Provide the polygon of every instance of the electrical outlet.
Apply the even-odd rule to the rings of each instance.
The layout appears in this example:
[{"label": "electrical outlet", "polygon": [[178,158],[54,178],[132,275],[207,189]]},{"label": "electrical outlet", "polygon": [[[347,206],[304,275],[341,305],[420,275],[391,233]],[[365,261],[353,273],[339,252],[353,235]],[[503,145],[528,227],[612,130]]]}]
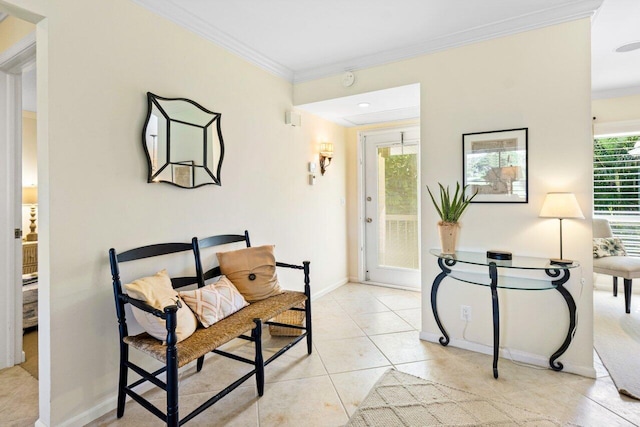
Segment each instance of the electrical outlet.
[{"label": "electrical outlet", "polygon": [[468,322],[471,321],[471,306],[461,305],[461,320]]}]

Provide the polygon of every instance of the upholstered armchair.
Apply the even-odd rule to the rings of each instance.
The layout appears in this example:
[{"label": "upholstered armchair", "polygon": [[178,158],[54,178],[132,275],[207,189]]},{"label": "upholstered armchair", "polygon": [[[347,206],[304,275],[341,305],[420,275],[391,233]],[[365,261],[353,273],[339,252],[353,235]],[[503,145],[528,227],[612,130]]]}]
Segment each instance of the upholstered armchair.
[{"label": "upholstered armchair", "polygon": [[[593,269],[595,273],[609,275],[613,276],[613,295],[617,297],[618,277],[622,277],[624,281],[625,309],[626,313],[630,313],[630,306],[632,287],[632,279],[640,277],[640,257],[614,255],[595,258],[593,260]],[[593,219],[593,238],[603,238],[614,237],[608,220],[604,219]]]}]

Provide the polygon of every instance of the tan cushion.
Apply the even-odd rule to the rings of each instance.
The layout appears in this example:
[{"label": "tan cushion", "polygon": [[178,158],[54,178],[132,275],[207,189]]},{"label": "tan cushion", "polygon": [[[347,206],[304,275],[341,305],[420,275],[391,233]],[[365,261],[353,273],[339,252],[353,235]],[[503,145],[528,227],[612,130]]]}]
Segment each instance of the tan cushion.
[{"label": "tan cushion", "polygon": [[623,243],[620,238],[612,237],[605,237],[603,238],[593,238],[593,257],[597,258],[613,256],[627,256]]},{"label": "tan cushion", "polygon": [[597,258],[593,259],[593,266],[594,272],[629,279],[640,278],[640,258],[628,256],[609,256],[611,257]]},{"label": "tan cushion", "polygon": [[222,319],[248,305],[246,301],[236,288],[224,275],[218,282],[208,285],[196,290],[178,292],[180,296],[192,310],[202,325],[207,328]]},{"label": "tan cushion", "polygon": [[[180,300],[178,293],[172,288],[171,281],[166,270],[162,270],[155,275],[139,279],[125,285],[125,289],[130,297],[144,301],[148,304],[157,309],[162,310],[167,306],[174,305]],[[140,325],[148,334],[157,339],[165,342],[167,335],[166,324],[165,320],[132,306],[132,311],[134,316]],[[196,329],[198,322],[186,303],[180,302],[181,307],[177,310],[177,322],[176,331],[178,343],[192,335]]]},{"label": "tan cushion", "polygon": [[254,247],[233,251],[217,253],[221,271],[236,287],[249,303],[257,301],[282,293],[276,274],[276,263],[274,253],[274,246],[270,245]]}]

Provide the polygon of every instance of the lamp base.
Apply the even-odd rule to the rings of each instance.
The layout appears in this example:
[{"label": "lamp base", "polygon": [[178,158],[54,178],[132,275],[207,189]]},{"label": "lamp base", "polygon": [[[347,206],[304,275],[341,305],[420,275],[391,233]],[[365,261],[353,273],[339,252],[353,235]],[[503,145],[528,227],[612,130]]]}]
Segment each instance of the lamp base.
[{"label": "lamp base", "polygon": [[550,259],[550,264],[563,265],[568,265],[573,264],[574,261],[573,260],[563,259],[559,259],[554,258]]}]

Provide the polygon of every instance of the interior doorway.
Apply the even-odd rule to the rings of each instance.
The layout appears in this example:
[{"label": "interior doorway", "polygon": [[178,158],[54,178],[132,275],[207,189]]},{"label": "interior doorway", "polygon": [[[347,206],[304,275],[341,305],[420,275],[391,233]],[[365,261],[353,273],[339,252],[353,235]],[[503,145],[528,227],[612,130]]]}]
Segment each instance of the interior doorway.
[{"label": "interior doorway", "polygon": [[[23,332],[36,329],[37,323],[37,232],[26,224],[35,224],[37,216],[37,177],[36,108],[36,61],[35,30],[0,53],[0,97],[3,106],[0,110],[0,128],[8,130],[1,137],[0,146],[6,160],[3,179],[5,183],[0,194],[4,208],[2,212],[2,223],[8,226],[0,234],[0,252],[7,268],[1,273],[0,293],[5,305],[2,315],[4,321],[0,339],[5,345],[0,346],[0,368],[13,366],[25,362]],[[29,353],[36,358],[30,357],[30,363],[37,378],[37,336],[28,338]],[[9,20],[20,21],[16,18],[6,17],[4,24],[17,25]]]},{"label": "interior doorway", "polygon": [[[297,109],[303,110],[347,128],[347,208],[349,235],[349,281],[410,289],[420,291],[420,239],[419,186],[420,114],[421,92],[419,83],[406,85],[305,104],[297,105]],[[363,140],[363,135],[372,148],[367,155]],[[365,174],[365,164],[370,166],[370,171]]]},{"label": "interior doorway", "polygon": [[360,139],[364,156],[364,211],[365,215],[364,238],[365,281],[415,289],[420,289],[420,254],[419,173],[420,169],[419,154],[420,130],[419,126],[360,132]]}]

